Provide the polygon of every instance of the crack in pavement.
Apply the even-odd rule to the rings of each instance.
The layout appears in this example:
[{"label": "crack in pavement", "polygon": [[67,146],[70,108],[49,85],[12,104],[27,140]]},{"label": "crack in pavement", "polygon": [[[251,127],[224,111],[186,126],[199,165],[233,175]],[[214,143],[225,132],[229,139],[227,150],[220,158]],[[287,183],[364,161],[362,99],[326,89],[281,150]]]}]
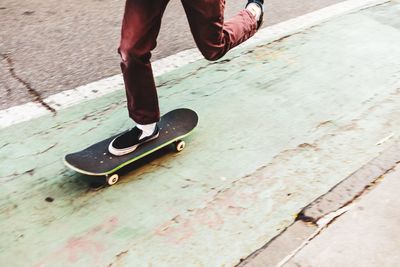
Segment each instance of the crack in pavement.
[{"label": "crack in pavement", "polygon": [[338,209],[332,212],[327,214],[323,217],[319,218],[317,222],[313,221],[312,224],[318,226],[318,229],[309,237],[303,242],[301,246],[300,246],[289,255],[282,260],[277,266],[282,267],[292,259],[313,240],[340,218],[343,215],[353,208],[356,204],[356,202],[368,192],[374,188],[384,179],[386,175],[394,171],[400,162],[398,160],[395,165],[387,170],[381,175],[364,187],[364,189],[360,192]]},{"label": "crack in pavement", "polygon": [[400,162],[400,161],[397,161],[394,166],[393,166],[385,171],[382,175],[379,176],[374,180],[365,186],[363,190],[357,194],[351,199],[344,204],[339,210],[353,204],[366,193],[369,191],[370,191],[375,187],[384,179],[386,175],[394,171],[397,166]]},{"label": "crack in pavement", "polygon": [[345,207],[334,212],[333,216],[329,218],[326,222],[320,225],[319,226],[317,230],[309,237],[297,248],[276,265],[276,267],[282,267],[292,259],[302,250],[312,241],[317,237],[326,229],[336,221],[336,220],[349,211],[353,204],[346,206]]},{"label": "crack in pavement", "polygon": [[123,260],[128,256],[129,250],[124,250],[126,251],[123,251],[114,256],[114,258],[113,262],[107,265],[107,267],[119,266],[121,265]]},{"label": "crack in pavement", "polygon": [[8,70],[12,78],[13,78],[20,83],[27,89],[28,93],[32,96],[34,101],[39,103],[45,108],[49,111],[54,114],[56,114],[56,110],[44,101],[40,93],[31,86],[30,83],[24,80],[16,74],[14,67],[14,63],[12,59],[9,54],[0,54],[3,60],[5,60],[8,66]]},{"label": "crack in pavement", "polygon": [[[356,193],[352,198],[347,201],[337,209],[321,217],[322,216],[310,216],[306,215],[306,211],[312,207],[312,206],[308,205],[302,209],[300,213],[296,217],[295,221],[301,221],[305,223],[310,223],[316,226],[318,226],[318,221],[322,219],[331,213],[336,212],[354,203],[355,202],[367,192],[371,190],[388,174],[393,171],[400,162],[400,161],[396,161],[393,166],[385,170],[383,173],[376,177],[372,181],[365,185],[363,189]],[[330,190],[319,198],[316,200],[321,199],[322,199],[328,194],[332,193],[337,187],[342,185],[343,180],[342,182],[337,185]]]},{"label": "crack in pavement", "polygon": [[[276,266],[279,267],[283,267],[306,247],[312,241],[321,234],[334,223],[343,215],[349,211],[355,206],[357,201],[374,188],[384,179],[386,175],[392,172],[400,163],[398,160],[392,167],[387,169],[384,173],[378,176],[372,181],[365,186],[363,190],[359,192],[355,195],[348,201],[337,209],[331,212],[326,214],[322,217],[313,218],[309,216],[303,217],[297,217],[295,221],[290,225],[283,230],[280,234],[276,236],[265,245],[254,253],[245,259],[243,263],[251,262],[251,258],[255,258],[260,253],[266,249],[281,236],[285,234],[285,232],[297,222],[301,222],[305,224],[311,225],[318,228],[309,236],[295,249],[279,262]],[[242,266],[242,262],[236,266]]]},{"label": "crack in pavement", "polygon": [[[400,148],[400,144],[396,143],[384,151],[376,158],[370,161],[355,172],[339,183],[326,193],[315,200],[310,204],[302,208],[296,219],[281,232],[264,245],[242,260],[236,267],[241,267],[246,266],[261,254],[272,253],[276,252],[275,244],[285,244],[287,238],[293,236],[293,229],[296,229],[296,224],[300,224],[307,228],[311,227],[316,229],[311,233],[304,235],[300,233],[301,237],[295,236],[303,240],[301,244],[292,249],[288,249],[280,262],[280,266],[283,266],[294,257],[316,237],[336,221],[341,216],[351,209],[357,202],[361,198],[376,187],[386,176],[395,170],[400,163],[398,152]],[[353,188],[354,184],[358,183],[360,177],[366,177],[369,179],[363,178],[362,181],[368,180],[362,187],[358,188],[348,196],[339,195],[340,199],[347,198],[333,209],[329,206],[328,208],[321,208],[324,202],[331,202],[332,198],[328,195],[338,195],[338,192],[348,191],[349,188]],[[305,144],[297,146],[310,149],[316,145]],[[308,214],[307,210],[318,209],[317,215],[312,213]],[[372,177],[369,177],[370,173],[372,173]],[[351,181],[350,185],[347,181]],[[317,144],[318,142],[312,143]]]},{"label": "crack in pavement", "polygon": [[6,92],[7,96],[10,96],[11,94],[11,88],[7,85],[5,85]]},{"label": "crack in pavement", "polygon": [[363,190],[358,193],[338,209],[325,215],[325,216],[318,218],[314,218],[307,216],[298,216],[295,221],[301,221],[304,223],[310,223],[313,225],[318,227],[316,231],[302,243],[299,247],[286,257],[278,264],[275,266],[282,267],[292,259],[302,250],[313,240],[317,237],[326,229],[334,223],[339,218],[350,210],[360,198],[364,196],[368,192],[378,185],[384,178],[388,174],[393,171],[400,162],[398,160],[395,165],[387,170],[382,174],[365,186]]}]

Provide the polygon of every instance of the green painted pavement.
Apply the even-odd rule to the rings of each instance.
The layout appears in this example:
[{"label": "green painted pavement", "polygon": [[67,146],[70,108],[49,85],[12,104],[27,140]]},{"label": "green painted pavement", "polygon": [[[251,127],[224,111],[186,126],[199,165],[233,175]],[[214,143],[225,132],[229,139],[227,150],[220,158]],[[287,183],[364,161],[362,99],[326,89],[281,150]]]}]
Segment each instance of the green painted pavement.
[{"label": "green painted pavement", "polygon": [[400,36],[399,1],[340,17],[274,43],[259,46],[249,51],[236,50],[221,61],[213,63],[200,61],[158,78],[161,107],[163,113],[178,107],[189,107],[197,111],[201,119],[197,130],[188,138],[186,150],[179,154],[163,153],[150,162],[131,171],[116,186],[96,191],[90,190],[80,175],[66,169],[62,163],[63,155],[81,148],[128,128],[123,91],[61,111],[55,116],[44,117],[0,131],[0,225],[1,229],[0,262],[9,266],[231,266],[264,244],[290,224],[298,211],[378,154],[399,134],[400,100]]}]

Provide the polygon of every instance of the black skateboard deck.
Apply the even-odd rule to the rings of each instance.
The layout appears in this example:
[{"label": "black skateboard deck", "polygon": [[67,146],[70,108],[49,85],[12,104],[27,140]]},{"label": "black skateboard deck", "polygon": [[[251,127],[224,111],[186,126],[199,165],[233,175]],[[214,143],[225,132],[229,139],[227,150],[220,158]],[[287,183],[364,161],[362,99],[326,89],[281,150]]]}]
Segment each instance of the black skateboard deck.
[{"label": "black skateboard deck", "polygon": [[116,172],[120,169],[158,150],[170,144],[175,144],[175,148],[177,152],[181,151],[185,146],[183,139],[191,133],[197,125],[198,119],[197,113],[189,109],[176,109],[165,114],[161,118],[158,124],[160,131],[159,137],[140,146],[132,153],[122,156],[114,156],[108,152],[108,147],[111,141],[118,135],[108,138],[80,151],[66,155],[64,159],[65,165],[76,172],[92,176],[105,176],[106,182],[110,185],[114,184],[118,181],[119,177]]}]

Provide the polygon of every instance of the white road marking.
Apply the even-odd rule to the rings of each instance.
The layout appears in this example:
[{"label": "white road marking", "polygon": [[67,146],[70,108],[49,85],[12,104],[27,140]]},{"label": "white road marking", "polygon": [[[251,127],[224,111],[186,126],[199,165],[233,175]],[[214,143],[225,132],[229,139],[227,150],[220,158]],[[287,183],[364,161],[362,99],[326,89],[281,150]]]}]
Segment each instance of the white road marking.
[{"label": "white road marking", "polygon": [[[391,0],[349,0],[312,12],[260,30],[254,37],[238,47],[250,47],[261,44],[265,44],[293,34],[335,17],[365,8],[388,2]],[[56,110],[60,110],[119,90],[123,90],[123,80],[121,75],[116,75],[111,77],[107,78],[52,95],[44,99],[45,102]],[[16,106],[0,111],[0,129],[8,127],[12,125],[33,119],[50,113],[51,112],[39,104],[31,102],[22,105]],[[203,58],[197,49],[190,49],[153,62],[153,69],[156,77],[196,61]]]}]

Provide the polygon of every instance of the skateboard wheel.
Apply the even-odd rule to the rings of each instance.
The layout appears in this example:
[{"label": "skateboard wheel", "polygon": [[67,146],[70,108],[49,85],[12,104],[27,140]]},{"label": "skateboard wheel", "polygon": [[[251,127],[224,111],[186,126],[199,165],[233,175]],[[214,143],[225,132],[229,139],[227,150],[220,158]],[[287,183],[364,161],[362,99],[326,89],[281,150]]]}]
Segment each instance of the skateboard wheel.
[{"label": "skateboard wheel", "polygon": [[175,144],[175,148],[176,152],[180,152],[184,149],[186,145],[184,141],[180,140],[181,141],[177,141]]},{"label": "skateboard wheel", "polygon": [[111,186],[112,185],[113,185],[117,183],[119,179],[119,175],[118,174],[114,174],[110,176],[106,176],[106,180],[107,184]]}]

